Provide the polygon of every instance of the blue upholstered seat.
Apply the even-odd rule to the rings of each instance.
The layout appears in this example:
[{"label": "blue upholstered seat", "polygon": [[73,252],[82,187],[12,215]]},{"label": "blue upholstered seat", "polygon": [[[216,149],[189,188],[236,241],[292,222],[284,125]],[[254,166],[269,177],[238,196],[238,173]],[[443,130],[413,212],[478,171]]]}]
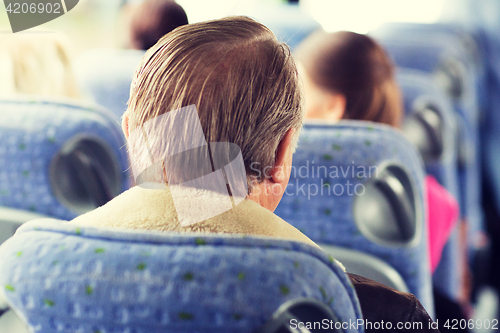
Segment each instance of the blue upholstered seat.
[{"label": "blue upholstered seat", "polygon": [[293,49],[297,47],[304,39],[314,32],[322,28],[320,24],[297,4],[273,3],[266,1],[254,1],[250,2],[242,2],[233,9],[231,15],[243,15],[251,17],[265,25],[274,33],[279,40],[286,43]]},{"label": "blue upholstered seat", "polygon": [[[431,74],[420,71],[408,69],[399,69],[397,79],[403,94],[406,117],[408,119],[425,108],[431,108],[439,116],[441,123],[438,133],[441,137],[442,149],[441,154],[435,158],[425,160],[425,166],[427,173],[433,176],[453,195],[459,200],[460,196],[457,153],[459,149],[472,149],[466,142],[460,142],[457,131],[457,118],[450,100],[444,93],[437,88]],[[436,288],[452,298],[457,298],[462,281],[461,275],[456,273],[464,263],[460,261],[460,253],[458,227],[451,234],[448,244],[444,248],[440,263],[434,274],[434,283]],[[479,221],[471,220],[469,232],[473,235],[481,230],[481,226],[472,223]]]},{"label": "blue upholstered seat", "polygon": [[133,75],[141,60],[145,51],[139,50],[99,49],[95,49],[84,53],[77,58],[74,63],[75,73],[77,81],[81,90],[96,103],[105,107],[112,111],[119,119],[126,110],[129,97],[131,84]]},{"label": "blue upholstered seat", "polygon": [[481,167],[479,133],[480,112],[484,98],[484,75],[482,65],[477,59],[481,58],[473,50],[476,44],[472,42],[467,44],[457,28],[447,25],[403,24],[388,24],[371,33],[390,53],[398,66],[421,70],[433,74],[438,84],[450,95],[455,111],[461,117],[457,118],[459,129],[464,141],[460,145],[469,145],[468,154],[462,157],[459,166],[460,188],[460,194],[459,198],[462,214],[470,223],[473,229],[482,228],[483,220],[481,205]]},{"label": "blue upholstered seat", "polygon": [[[411,292],[417,296],[429,313],[433,313],[433,305],[427,248],[427,237],[423,181],[424,175],[422,160],[413,145],[396,130],[388,126],[364,121],[342,121],[335,125],[305,124],[300,137],[299,146],[294,156],[290,181],[286,191],[275,213],[296,227],[321,246],[335,246],[360,251],[371,255],[390,265],[399,273]],[[406,227],[411,231],[400,239],[396,234],[384,235],[385,231]],[[384,199],[384,193],[391,197],[401,196],[401,203],[412,212],[391,212],[402,208],[390,198]],[[411,222],[404,226],[392,225],[399,222],[398,213],[409,215]],[[386,186],[385,179],[396,186],[395,192],[390,193],[381,188]],[[378,222],[380,229],[375,226]]]},{"label": "blue upholstered seat", "polygon": [[[500,152],[498,148],[500,144],[500,138],[498,129],[500,125],[500,100],[499,85],[500,81],[499,58],[499,22],[497,18],[500,7],[500,3],[495,0],[472,1],[468,0],[446,1],[442,19],[453,24],[459,25],[473,31],[478,31],[479,38],[475,38],[483,47],[483,57],[487,80],[484,87],[481,91],[486,95],[486,104],[481,125],[481,137],[482,141],[481,148],[486,181],[489,186],[490,197],[485,199],[492,202],[496,207],[496,212],[500,211]],[[492,220],[494,226],[497,220]]]},{"label": "blue upholstered seat", "polygon": [[[271,238],[211,235],[207,234],[187,234],[78,227],[61,221],[45,219],[33,221],[23,225],[14,236],[0,247],[0,294],[24,321],[37,332],[57,332],[61,331],[84,332],[255,332],[267,322],[279,307],[288,301],[309,298],[328,306],[341,322],[352,322],[362,318],[354,288],[340,266],[320,250],[305,244]],[[359,329],[346,328],[345,332],[363,332]]]},{"label": "blue upholstered seat", "polygon": [[467,119],[477,125],[481,102],[484,97],[484,91],[480,91],[484,84],[484,64],[482,60],[481,45],[473,38],[472,33],[456,25],[437,24],[391,23],[382,26],[371,33],[389,52],[399,66],[417,69],[436,74],[438,82],[453,98],[458,111],[466,115]]},{"label": "blue upholstered seat", "polygon": [[[419,23],[387,23],[372,33],[382,39],[391,38],[401,38],[408,39],[415,38],[418,40],[425,38],[428,40],[437,39],[441,40],[445,39],[449,40],[443,46],[446,48],[454,48],[458,50],[452,54],[461,60],[467,68],[467,74],[472,84],[470,87],[474,89],[474,97],[467,94],[460,98],[476,98],[480,108],[484,107],[486,102],[487,94],[485,90],[486,84],[486,57],[485,53],[487,46],[485,40],[486,36],[480,29],[467,27],[461,24],[451,23],[417,24]],[[411,62],[415,63],[415,57]],[[436,59],[430,61],[435,63]]]},{"label": "blue upholstered seat", "polygon": [[[373,32],[373,36],[377,38],[393,57],[399,66],[422,70],[432,74],[435,80],[450,97],[456,114],[460,140],[458,147],[462,150],[458,157],[459,194],[457,198],[460,204],[461,215],[468,224],[468,241],[469,249],[473,252],[481,245],[484,228],[483,215],[481,204],[482,184],[481,177],[481,148],[479,134],[479,123],[484,100],[484,70],[477,44],[472,38],[467,39],[463,38],[465,32],[456,26],[441,24],[436,25],[414,24],[388,24]],[[443,265],[449,265],[443,274],[450,275],[460,271],[463,264],[456,257],[451,264],[447,259],[443,260]],[[456,284],[451,285],[443,283],[448,289],[448,295],[454,298],[458,298],[459,289]],[[440,267],[437,273],[436,281],[441,281]],[[449,253],[454,253],[457,249],[448,249]],[[456,243],[458,248],[458,240],[451,240]]]},{"label": "blue upholstered seat", "polygon": [[[432,75],[426,72],[404,68],[401,68],[397,70],[396,80],[402,91],[406,119],[426,108],[432,109],[439,118],[439,133],[434,133],[439,135],[441,148],[439,154],[424,160],[427,173],[432,175],[451,193],[458,199],[459,197],[459,183],[457,171],[458,165],[457,157],[458,145],[464,145],[464,142],[458,142],[457,118],[450,100],[445,94],[438,89]],[[411,134],[405,133],[406,137]],[[413,142],[412,138],[408,139]]]},{"label": "blue upholstered seat", "polygon": [[126,189],[129,181],[126,171],[128,166],[126,149],[124,147],[125,141],[116,117],[108,111],[92,105],[80,104],[74,101],[50,100],[36,98],[30,99],[0,100],[0,196],[0,206],[18,209],[57,218],[71,219],[81,213],[93,209]]}]

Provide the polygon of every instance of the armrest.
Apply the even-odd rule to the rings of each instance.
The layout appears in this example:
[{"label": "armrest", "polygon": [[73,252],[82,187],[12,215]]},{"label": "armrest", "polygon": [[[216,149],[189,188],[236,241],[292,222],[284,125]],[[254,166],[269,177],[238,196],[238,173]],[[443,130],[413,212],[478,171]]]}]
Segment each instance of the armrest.
[{"label": "armrest", "polygon": [[318,244],[323,250],[344,265],[348,273],[359,275],[383,284],[394,289],[404,292],[409,292],[409,289],[400,274],[392,267],[383,261],[373,256],[354,250],[323,244]]}]

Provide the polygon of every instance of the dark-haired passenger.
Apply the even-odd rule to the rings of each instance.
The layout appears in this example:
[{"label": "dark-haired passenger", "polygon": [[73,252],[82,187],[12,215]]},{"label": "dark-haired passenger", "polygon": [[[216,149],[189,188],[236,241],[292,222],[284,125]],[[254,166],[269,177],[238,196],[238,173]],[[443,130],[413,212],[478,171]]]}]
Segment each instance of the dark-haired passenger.
[{"label": "dark-haired passenger", "polygon": [[[401,93],[394,76],[394,66],[382,47],[374,40],[366,35],[345,31],[335,33],[317,32],[302,43],[296,51],[296,57],[303,82],[306,102],[306,119],[321,119],[331,122],[335,122],[344,119],[373,121],[399,128],[403,115],[403,107]],[[459,207],[456,199],[430,175],[425,178],[427,206],[428,236],[431,271],[435,271],[441,258],[442,251],[459,217]],[[437,312],[443,309],[436,308]]]},{"label": "dark-haired passenger", "polygon": [[[304,85],[307,119],[322,119],[334,122],[344,119],[373,121],[396,127],[400,126],[403,114],[401,93],[394,76],[394,66],[382,47],[368,36],[346,31],[332,33],[318,32],[303,42],[297,51],[296,55]],[[429,240],[431,267],[433,273],[439,262],[442,250],[458,218],[459,211],[457,201],[429,175],[426,182],[429,212]]]},{"label": "dark-haired passenger", "polygon": [[131,47],[135,49],[146,50],[155,45],[158,40],[166,34],[180,26],[188,24],[188,18],[183,8],[173,0],[146,0],[137,5],[131,18],[129,30]]}]

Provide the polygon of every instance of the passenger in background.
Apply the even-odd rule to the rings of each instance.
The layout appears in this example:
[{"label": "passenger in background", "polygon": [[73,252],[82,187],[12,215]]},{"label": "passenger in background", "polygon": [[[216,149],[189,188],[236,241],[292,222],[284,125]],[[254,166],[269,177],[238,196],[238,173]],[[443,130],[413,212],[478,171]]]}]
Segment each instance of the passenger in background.
[{"label": "passenger in background", "polygon": [[[346,31],[333,33],[317,32],[302,43],[296,51],[296,58],[299,63],[299,70],[303,79],[306,104],[306,119],[321,119],[331,122],[335,122],[344,119],[373,121],[399,128],[403,115],[403,108],[400,90],[394,77],[394,66],[382,47],[368,36]],[[426,176],[426,181],[428,216],[428,236],[431,271],[434,272],[440,260],[443,248],[459,218],[459,207],[455,198],[431,176]]]},{"label": "passenger in background", "polygon": [[0,36],[0,97],[4,98],[19,94],[35,94],[39,95],[78,98],[79,94],[71,63],[66,41],[60,33],[38,33],[36,34],[26,34],[4,35]]},{"label": "passenger in background", "polygon": [[[166,231],[247,234],[289,239],[316,246],[308,237],[273,213],[285,190],[290,176],[292,158],[303,117],[303,105],[297,70],[288,47],[278,41],[271,31],[261,24],[245,17],[230,17],[181,27],[168,34],[146,53],[137,70],[132,83],[130,101],[122,123],[128,142],[132,167],[150,185],[148,189],[137,185],[94,211],[84,214],[69,222],[78,225]],[[227,197],[218,192],[190,186],[175,186],[175,178],[185,179],[187,169],[201,168],[203,159],[181,164],[172,170],[175,160],[168,152],[205,141],[220,143],[232,143],[240,149],[246,175],[242,181],[231,185],[231,193],[241,193],[244,198],[231,209],[221,214],[211,214],[201,222],[182,225],[176,208],[206,216],[207,208],[201,208],[196,203],[202,200],[214,206],[220,205]],[[403,322],[422,322],[423,332],[437,332],[429,326],[432,321],[415,296],[395,291],[380,284],[358,276],[349,275],[359,297],[364,317],[371,322]],[[194,119],[178,110],[193,105],[196,109]],[[232,192],[246,182],[250,185],[248,190]],[[198,125],[204,136],[200,138],[196,135]],[[178,120],[182,126],[172,126]]]},{"label": "passenger in background", "polygon": [[130,24],[130,46],[135,49],[146,50],[155,45],[158,40],[166,34],[179,26],[188,24],[188,18],[183,8],[173,0],[146,0],[139,4],[132,16]]},{"label": "passenger in background", "polygon": [[145,51],[155,44],[161,37],[177,27],[188,23],[187,17],[182,7],[173,0],[152,0],[136,1],[128,0],[123,4],[122,13],[122,22],[117,22],[120,26],[119,45],[134,49],[95,49],[89,50],[78,57],[75,62],[76,75],[78,84],[84,95],[98,104],[110,109],[120,119],[127,108],[132,77],[137,66]]},{"label": "passenger in background", "polygon": [[[303,82],[306,101],[306,119],[323,119],[334,123],[342,119],[363,120],[384,123],[394,127],[399,127],[403,116],[403,108],[400,90],[394,78],[394,67],[382,47],[366,35],[343,31],[329,34],[322,32],[316,33],[302,43],[296,53]],[[457,202],[433,177],[427,175],[426,182],[428,203],[429,245],[432,272],[436,269],[440,259],[442,250],[458,218],[459,210]]]},{"label": "passenger in background", "polygon": [[320,31],[312,35],[301,44],[295,53],[304,83],[306,102],[306,118],[313,119],[323,119],[335,122],[342,119],[365,120],[383,123],[399,128],[402,116],[402,103],[400,90],[393,76],[393,65],[381,47],[369,37],[351,32],[328,33]]}]

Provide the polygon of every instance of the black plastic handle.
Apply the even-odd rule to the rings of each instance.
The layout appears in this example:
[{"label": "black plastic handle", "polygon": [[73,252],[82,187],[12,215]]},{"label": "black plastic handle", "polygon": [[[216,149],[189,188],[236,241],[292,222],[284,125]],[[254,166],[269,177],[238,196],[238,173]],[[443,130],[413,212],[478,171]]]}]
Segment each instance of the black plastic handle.
[{"label": "black plastic handle", "polygon": [[440,159],[444,151],[444,140],[443,136],[444,128],[444,124],[443,120],[437,111],[431,106],[427,106],[419,110],[414,111],[405,121],[403,125],[403,130],[406,136],[418,149],[426,163],[428,163]]},{"label": "black plastic handle", "polygon": [[403,239],[410,239],[413,235],[414,231],[412,227],[414,224],[415,218],[415,211],[412,202],[400,180],[392,173],[388,170],[384,170],[378,179],[375,180],[375,186],[382,192],[389,202],[392,208],[395,213],[401,235]]},{"label": "black plastic handle", "polygon": [[113,198],[112,182],[108,177],[106,172],[96,156],[90,150],[80,146],[76,148],[66,157],[69,165],[74,169],[75,173],[86,192],[88,197],[96,207],[102,206]]},{"label": "black plastic handle", "polygon": [[[255,333],[304,333],[327,332],[343,332],[343,329],[336,327],[334,323],[340,322],[332,310],[332,309],[325,304],[313,298],[301,298],[289,301],[284,304],[275,312],[270,320],[260,329]],[[296,323],[321,322],[326,319],[330,323],[328,328],[314,328],[310,330],[306,328],[299,328],[299,325],[294,325],[298,327],[292,327],[291,323],[294,319]]]}]

